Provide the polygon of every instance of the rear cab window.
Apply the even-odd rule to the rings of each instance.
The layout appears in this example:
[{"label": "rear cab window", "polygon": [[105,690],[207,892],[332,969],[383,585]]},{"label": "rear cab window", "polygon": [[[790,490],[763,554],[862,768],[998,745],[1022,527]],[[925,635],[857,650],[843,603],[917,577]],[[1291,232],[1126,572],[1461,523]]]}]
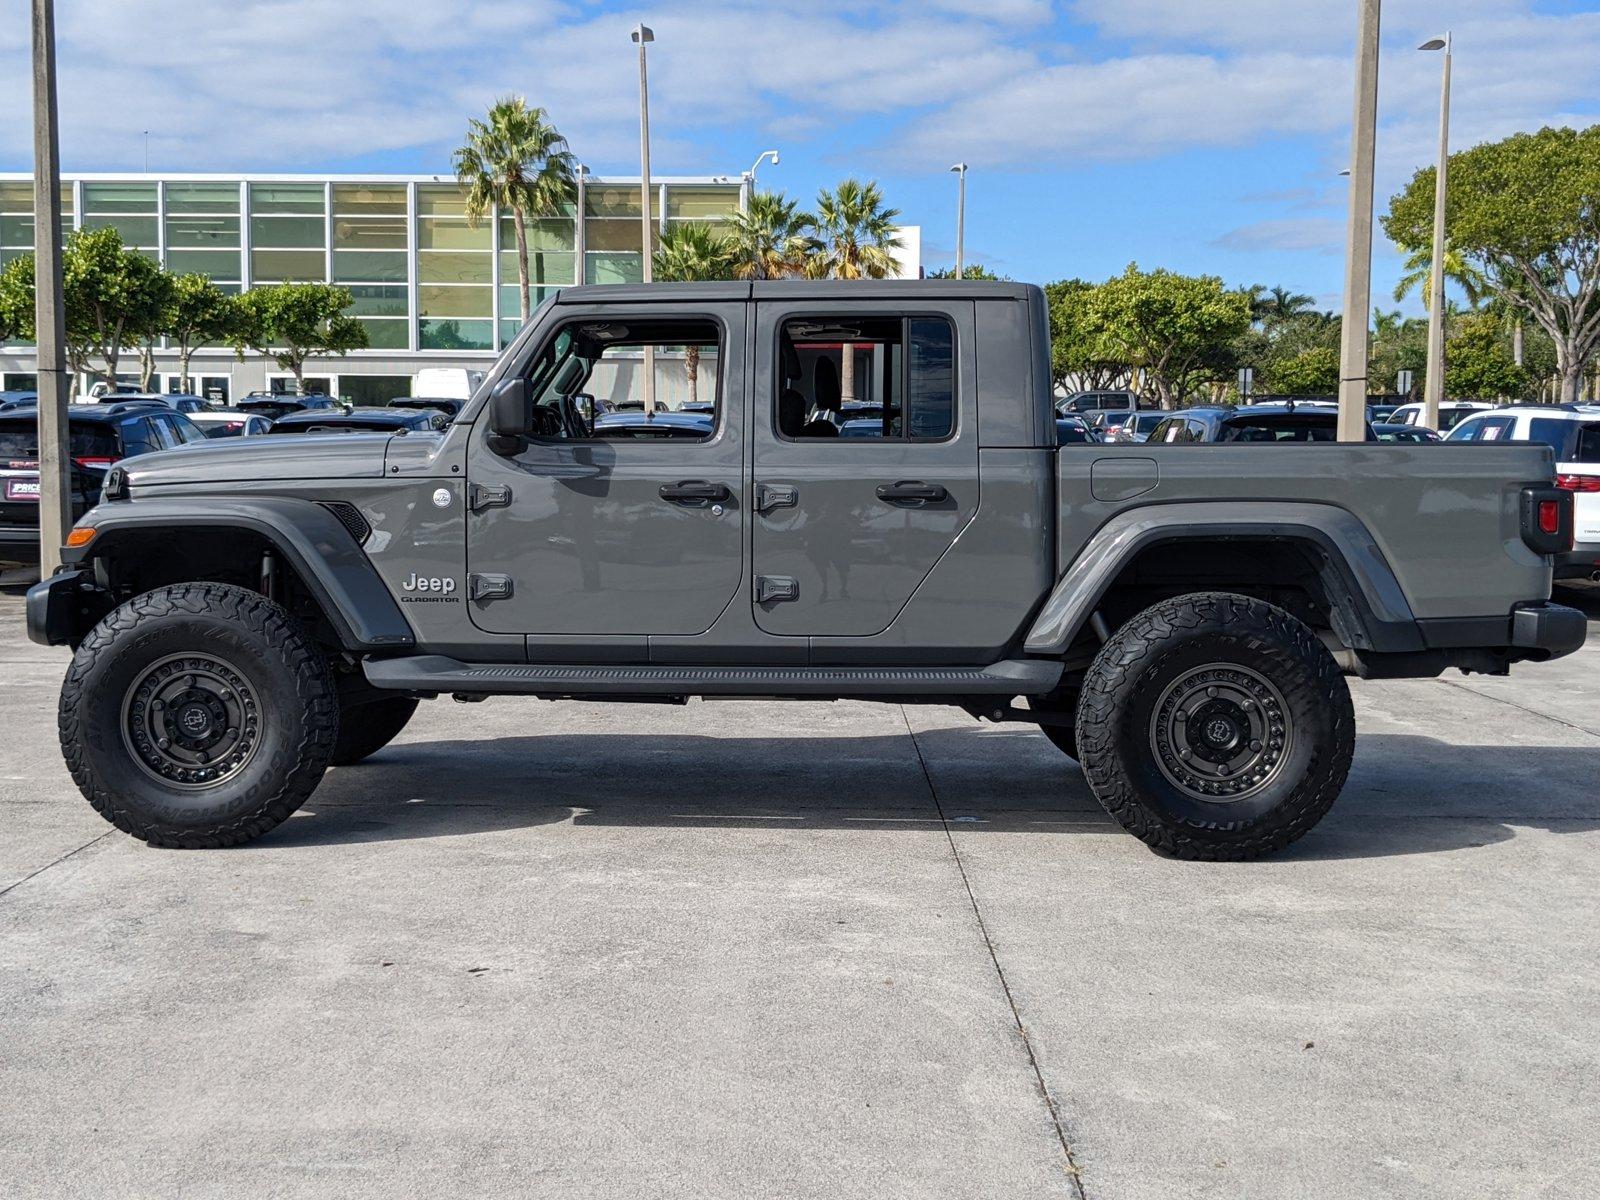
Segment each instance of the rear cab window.
[{"label": "rear cab window", "polygon": [[774,421],[779,438],[790,441],[944,441],[956,432],[955,328],[945,316],[904,314],[892,316],[843,316],[809,315],[784,321],[779,338],[779,383]]}]

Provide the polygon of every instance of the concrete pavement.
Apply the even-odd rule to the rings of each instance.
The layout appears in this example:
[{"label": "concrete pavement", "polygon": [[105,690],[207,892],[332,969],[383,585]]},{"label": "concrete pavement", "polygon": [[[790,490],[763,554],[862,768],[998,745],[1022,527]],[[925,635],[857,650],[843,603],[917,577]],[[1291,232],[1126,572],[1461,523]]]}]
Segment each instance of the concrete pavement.
[{"label": "concrete pavement", "polygon": [[72,788],[54,741],[54,696],[66,656],[22,641],[16,599],[0,600],[0,1083],[0,1191],[17,1196],[1317,1197],[1591,1196],[1599,1179],[1600,793],[1600,635],[1573,659],[1511,677],[1355,685],[1361,736],[1353,778],[1330,818],[1283,857],[1249,865],[1182,864],[1157,858],[1103,817],[1072,764],[1026,726],[980,726],[955,710],[858,704],[693,703],[681,708],[500,702],[427,705],[397,743],[363,766],[332,771],[304,811],[260,843],[223,852],[157,852],[109,828]]}]

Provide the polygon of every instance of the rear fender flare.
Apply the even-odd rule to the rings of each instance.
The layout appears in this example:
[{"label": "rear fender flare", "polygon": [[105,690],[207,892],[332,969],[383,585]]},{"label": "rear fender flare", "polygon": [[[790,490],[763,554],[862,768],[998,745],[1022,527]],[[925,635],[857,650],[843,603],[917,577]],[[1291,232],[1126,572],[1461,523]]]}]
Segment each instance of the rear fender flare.
[{"label": "rear fender flare", "polygon": [[1148,547],[1165,542],[1220,538],[1298,542],[1316,547],[1322,560],[1321,581],[1345,635],[1358,649],[1393,652],[1424,649],[1421,633],[1400,583],[1366,526],[1348,510],[1325,504],[1261,502],[1203,503],[1147,505],[1119,512],[1101,527],[1061,576],[1027,634],[1024,647],[1029,654],[1063,654],[1081,632],[1122,570]]},{"label": "rear fender flare", "polygon": [[63,557],[67,566],[87,565],[98,559],[114,559],[122,536],[137,531],[160,530],[169,537],[180,537],[185,529],[239,529],[257,534],[273,546],[311,591],[346,649],[356,653],[413,646],[416,635],[360,545],[332,512],[315,501],[281,497],[244,498],[207,495],[122,500],[97,506],[78,524],[96,529],[95,538],[85,547],[65,550]]}]

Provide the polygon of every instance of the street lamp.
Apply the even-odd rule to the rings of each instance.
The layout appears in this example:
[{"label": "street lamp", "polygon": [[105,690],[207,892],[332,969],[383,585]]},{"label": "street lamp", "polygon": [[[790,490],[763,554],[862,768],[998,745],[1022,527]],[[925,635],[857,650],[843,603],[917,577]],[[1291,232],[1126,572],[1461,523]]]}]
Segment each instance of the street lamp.
[{"label": "street lamp", "polygon": [[1364,441],[1369,344],[1368,321],[1370,302],[1374,175],[1381,5],[1380,0],[1360,0],[1358,17],[1356,79],[1353,111],[1346,264],[1341,329],[1339,404],[1336,435],[1340,441]]},{"label": "street lamp", "polygon": [[962,162],[951,165],[950,171],[958,174],[958,203],[956,236],[955,277],[960,280],[963,276],[964,264],[964,222],[967,164]]},{"label": "street lamp", "polygon": [[[653,236],[651,221],[651,194],[646,46],[655,40],[653,30],[641,23],[632,30],[630,38],[638,47],[639,101],[640,110],[642,279],[646,284],[652,281]],[[643,375],[644,412],[651,417],[655,410],[655,371],[653,346],[644,346]]]},{"label": "street lamp", "polygon": [[1452,56],[1452,36],[1448,31],[1443,37],[1430,39],[1417,48],[1422,51],[1443,51],[1442,79],[1431,265],[1429,285],[1429,314],[1427,364],[1423,400],[1424,408],[1421,420],[1427,427],[1437,429],[1444,385],[1444,266],[1449,120]]},{"label": "street lamp", "polygon": [[740,202],[740,211],[746,211],[756,180],[757,171],[763,162],[769,159],[775,167],[780,161],[779,151],[775,149],[769,149],[761,153],[752,165],[741,177]]}]

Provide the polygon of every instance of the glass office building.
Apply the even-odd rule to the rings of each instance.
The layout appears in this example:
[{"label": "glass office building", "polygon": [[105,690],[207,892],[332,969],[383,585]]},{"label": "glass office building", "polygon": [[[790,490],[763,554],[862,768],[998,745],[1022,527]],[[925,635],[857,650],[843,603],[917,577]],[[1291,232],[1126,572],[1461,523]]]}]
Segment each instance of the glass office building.
[{"label": "glass office building", "polygon": [[[63,187],[63,230],[115,227],[125,241],[177,272],[200,272],[230,291],[285,281],[330,281],[351,291],[351,312],[366,328],[371,348],[309,366],[308,379],[358,400],[407,392],[411,374],[421,366],[460,365],[481,369],[521,328],[515,228],[509,213],[469,220],[463,194],[451,176],[338,176],[94,175],[68,176]],[[558,214],[526,222],[532,306],[561,285],[638,281],[642,277],[640,181],[584,176],[577,201]],[[651,213],[660,230],[679,222],[721,222],[739,208],[741,187],[736,179],[670,178],[652,181]],[[283,387],[284,375],[253,356],[238,364],[230,350],[214,348],[197,355],[194,368],[212,394],[235,395],[260,387]],[[33,251],[31,176],[0,173],[0,264]],[[0,347],[0,386],[25,387],[33,369],[31,347]],[[175,384],[173,357],[157,348],[163,387]]]}]

